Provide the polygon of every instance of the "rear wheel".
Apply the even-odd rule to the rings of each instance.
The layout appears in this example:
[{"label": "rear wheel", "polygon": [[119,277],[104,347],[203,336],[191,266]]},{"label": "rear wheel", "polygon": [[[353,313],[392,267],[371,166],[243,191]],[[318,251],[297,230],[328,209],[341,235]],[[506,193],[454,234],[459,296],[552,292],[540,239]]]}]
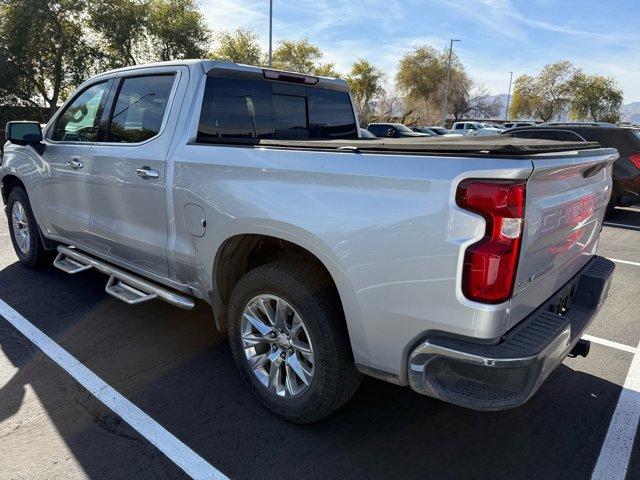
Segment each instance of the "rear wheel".
[{"label": "rear wheel", "polygon": [[229,339],[236,362],[246,382],[260,401],[274,413],[292,422],[307,423],[321,419],[345,403],[357,391],[362,375],[355,368],[337,292],[321,280],[323,272],[303,262],[275,262],[255,268],[244,275],[234,289],[229,307]]},{"label": "rear wheel", "polygon": [[36,268],[44,265],[50,256],[43,246],[36,221],[32,211],[28,197],[25,191],[21,187],[16,187],[11,192],[8,199],[7,207],[7,211],[11,241],[18,258],[23,265],[29,268]]}]

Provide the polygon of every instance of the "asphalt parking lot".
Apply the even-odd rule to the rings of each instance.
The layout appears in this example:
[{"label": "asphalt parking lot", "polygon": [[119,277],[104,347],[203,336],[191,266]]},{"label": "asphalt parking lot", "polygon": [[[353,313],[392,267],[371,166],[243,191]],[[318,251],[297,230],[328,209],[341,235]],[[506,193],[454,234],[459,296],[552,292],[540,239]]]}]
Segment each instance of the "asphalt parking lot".
[{"label": "asphalt parking lot", "polygon": [[[620,425],[628,443],[633,441],[636,427],[625,415],[623,401],[637,404],[640,392],[621,388],[640,372],[630,371],[640,339],[640,209],[621,209],[609,221],[603,232],[599,252],[618,263],[607,303],[587,333],[595,339],[588,358],[566,359],[528,404],[513,411],[487,413],[475,412],[417,395],[408,389],[367,378],[353,400],[335,414],[316,424],[301,427],[283,422],[261,407],[244,385],[232,361],[225,337],[214,330],[209,309],[204,303],[188,313],[157,302],[132,308],[104,294],[105,277],[92,271],[72,276],[51,268],[35,272],[20,267],[13,252],[4,218],[0,227],[0,298],[46,335],[216,470],[231,478],[465,478],[518,479],[591,478],[595,468],[606,464],[606,453],[620,436],[611,425]],[[157,447],[110,410],[6,320],[0,317],[0,478],[180,478],[186,474]],[[613,470],[612,478],[640,479],[640,435],[629,445],[630,463]]]}]

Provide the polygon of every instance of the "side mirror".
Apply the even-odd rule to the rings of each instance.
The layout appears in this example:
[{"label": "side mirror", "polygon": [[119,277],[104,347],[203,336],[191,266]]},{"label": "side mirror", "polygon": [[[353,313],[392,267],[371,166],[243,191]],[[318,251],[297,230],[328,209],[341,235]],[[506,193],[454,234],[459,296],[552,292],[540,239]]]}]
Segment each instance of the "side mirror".
[{"label": "side mirror", "polygon": [[45,145],[41,143],[43,139],[41,128],[39,122],[25,121],[11,121],[6,124],[6,138],[11,143],[19,145],[31,145],[41,154]]}]

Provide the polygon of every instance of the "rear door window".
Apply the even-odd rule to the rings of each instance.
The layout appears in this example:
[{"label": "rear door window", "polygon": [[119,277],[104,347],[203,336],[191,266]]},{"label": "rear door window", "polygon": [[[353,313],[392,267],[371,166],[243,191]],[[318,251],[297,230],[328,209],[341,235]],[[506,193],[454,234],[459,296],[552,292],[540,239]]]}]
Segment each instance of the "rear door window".
[{"label": "rear door window", "polygon": [[287,140],[341,138],[359,138],[349,95],[343,92],[263,80],[228,78],[211,76],[207,78],[198,131],[197,141],[204,143],[214,142],[220,139],[278,139]]},{"label": "rear door window", "polygon": [[107,137],[107,142],[130,143],[138,143],[153,137],[159,133],[175,77],[174,74],[145,76],[125,78],[122,82],[112,112]]}]

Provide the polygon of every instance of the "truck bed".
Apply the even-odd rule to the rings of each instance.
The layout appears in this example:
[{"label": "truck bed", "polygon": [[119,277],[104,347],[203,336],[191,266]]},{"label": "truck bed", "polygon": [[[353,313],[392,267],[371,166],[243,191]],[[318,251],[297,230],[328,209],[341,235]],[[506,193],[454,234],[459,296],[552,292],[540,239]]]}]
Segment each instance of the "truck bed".
[{"label": "truck bed", "polygon": [[598,148],[599,144],[595,142],[566,142],[538,139],[527,139],[502,135],[489,137],[441,137],[377,139],[346,139],[326,140],[322,139],[298,140],[252,139],[233,139],[217,138],[211,139],[207,143],[217,144],[251,146],[275,148],[325,150],[336,150],[355,151],[365,153],[396,154],[427,155],[480,155],[515,156],[583,150]]}]

